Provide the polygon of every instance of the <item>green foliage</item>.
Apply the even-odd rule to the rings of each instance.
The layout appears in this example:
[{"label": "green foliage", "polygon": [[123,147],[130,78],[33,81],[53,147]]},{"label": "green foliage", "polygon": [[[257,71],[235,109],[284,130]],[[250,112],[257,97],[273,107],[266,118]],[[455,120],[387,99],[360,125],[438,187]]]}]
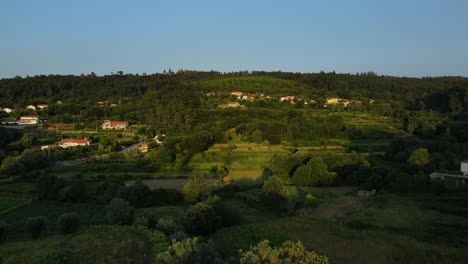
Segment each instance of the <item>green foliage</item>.
[{"label": "green foliage", "polygon": [[181,229],[179,225],[176,222],[174,218],[170,217],[165,217],[167,218],[160,218],[157,223],[156,228],[156,229],[160,231],[168,236],[172,235],[180,229]]},{"label": "green foliage", "polygon": [[320,200],[315,197],[311,194],[310,193],[306,195],[304,203],[305,207],[311,207],[313,208],[318,207],[319,203],[320,205]]},{"label": "green foliage", "polygon": [[118,234],[133,233],[143,237],[142,238],[149,244],[150,254],[155,261],[158,255],[163,252],[168,248],[169,244],[165,235],[158,231],[154,231],[142,226],[124,226],[107,225],[103,226],[90,226],[85,228],[80,232],[92,234],[96,236],[106,236],[110,234]]},{"label": "green foliage", "polygon": [[75,233],[78,229],[80,225],[80,220],[78,214],[74,212],[70,213],[66,213],[61,215],[59,219],[59,227],[62,232],[66,234],[71,233]]},{"label": "green foliage", "polygon": [[189,208],[186,213],[187,224],[187,228],[194,234],[200,235],[204,235],[212,233],[218,229],[221,225],[221,220],[212,206],[204,202],[199,202]]},{"label": "green foliage", "polygon": [[151,192],[150,188],[141,181],[141,179],[137,179],[133,185],[120,188],[119,191],[119,197],[128,201],[131,205],[139,208],[140,207],[145,207],[151,205]]},{"label": "green foliage", "polygon": [[58,195],[59,200],[64,201],[78,202],[82,202],[87,200],[87,190],[86,186],[84,182],[80,180],[73,182],[69,185],[59,190]]},{"label": "green foliage", "polygon": [[281,264],[297,263],[306,264],[326,264],[330,262],[327,257],[318,255],[318,254],[312,251],[307,251],[301,242],[285,241],[280,248],[271,248],[267,239],[259,243],[245,252],[241,251],[240,262],[242,264],[276,263]]},{"label": "green foliage", "polygon": [[204,243],[199,241],[198,238],[189,238],[185,240],[180,242],[173,242],[169,247],[168,251],[165,252],[158,255],[157,259],[157,263],[166,264],[219,264],[223,263],[212,242]]},{"label": "green foliage", "polygon": [[151,149],[146,155],[145,157],[149,160],[153,162],[156,162],[162,164],[171,164],[173,161],[171,154],[168,149],[164,147],[162,147],[155,149]]},{"label": "green foliage", "polygon": [[47,230],[47,222],[45,217],[43,216],[39,216],[37,217],[32,217],[26,220],[26,225],[28,230],[31,234],[32,238],[38,238],[44,234]]},{"label": "green foliage", "polygon": [[288,200],[286,191],[280,178],[276,176],[272,176],[263,183],[262,192],[260,196],[262,201],[265,206],[275,211],[281,211],[287,204]]},{"label": "green foliage", "polygon": [[133,222],[133,225],[139,226],[150,227],[149,218],[146,217],[142,215],[141,216],[137,216]]},{"label": "green foliage", "polygon": [[66,184],[65,180],[60,179],[53,175],[45,174],[47,175],[43,175],[36,179],[35,186],[36,191],[38,199],[51,200],[55,200],[59,198],[59,192]]},{"label": "green foliage", "polygon": [[0,222],[0,243],[4,242],[7,239],[9,231],[9,226],[8,224],[4,222]]},{"label": "green foliage", "polygon": [[241,212],[239,208],[234,204],[228,201],[225,201],[221,199],[221,200],[216,201],[213,205],[214,210],[216,211],[216,216],[217,214],[220,218],[221,224],[223,227],[233,226],[234,225],[238,225],[244,222],[244,220]]},{"label": "green foliage", "polygon": [[109,222],[113,224],[120,225],[125,225],[131,223],[132,217],[133,217],[134,209],[128,202],[120,198],[115,198],[110,201],[110,202],[106,207],[106,214]]},{"label": "green foliage", "polygon": [[21,155],[17,157],[13,157],[9,156],[3,160],[2,164],[0,168],[0,172],[11,175],[21,175],[26,173],[32,170],[46,168],[50,163],[46,155],[42,151],[36,150],[25,150]]},{"label": "green foliage", "polygon": [[323,160],[319,157],[312,157],[306,165],[303,165],[296,169],[294,173],[292,178],[292,182],[297,185],[313,186],[320,185],[329,185],[333,183],[335,177],[335,173],[329,172],[327,166]]},{"label": "green foliage", "polygon": [[425,168],[423,167],[430,163],[430,156],[428,150],[425,148],[420,148],[418,149],[413,151],[410,156],[408,160],[408,162],[410,165],[420,169]]},{"label": "green foliage", "polygon": [[183,193],[185,202],[188,204],[192,204],[196,202],[201,191],[201,186],[202,176],[198,175],[199,174],[194,174],[188,179],[183,188]]}]

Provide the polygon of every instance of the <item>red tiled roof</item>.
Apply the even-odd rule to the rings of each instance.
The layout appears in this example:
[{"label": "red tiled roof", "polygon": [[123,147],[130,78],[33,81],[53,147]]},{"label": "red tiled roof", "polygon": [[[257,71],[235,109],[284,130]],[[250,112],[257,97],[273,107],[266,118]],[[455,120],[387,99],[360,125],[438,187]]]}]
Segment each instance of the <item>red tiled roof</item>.
[{"label": "red tiled roof", "polygon": [[129,123],[126,121],[110,121],[111,125],[126,125]]},{"label": "red tiled roof", "polygon": [[65,139],[63,140],[62,140],[56,143],[56,144],[61,145],[67,143],[85,144],[86,144],[90,142],[88,139]]}]

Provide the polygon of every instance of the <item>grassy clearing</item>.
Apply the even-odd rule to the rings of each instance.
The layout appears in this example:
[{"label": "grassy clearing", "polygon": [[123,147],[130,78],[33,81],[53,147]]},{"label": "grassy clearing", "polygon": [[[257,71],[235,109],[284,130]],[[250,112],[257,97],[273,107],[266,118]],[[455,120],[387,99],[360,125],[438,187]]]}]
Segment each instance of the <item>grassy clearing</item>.
[{"label": "grassy clearing", "polygon": [[[188,179],[156,179],[152,180],[143,180],[141,181],[151,189],[157,189],[161,188],[166,189],[173,189],[181,191],[187,180]],[[217,183],[219,181],[212,179],[207,179],[202,182],[202,189],[206,189],[209,186]],[[127,185],[132,185],[136,181],[129,181],[128,180]]]},{"label": "grassy clearing", "polygon": [[220,230],[212,236],[215,244],[224,254],[235,254],[238,247],[245,249],[263,239],[270,239],[275,245],[287,240],[301,240],[307,247],[330,257],[333,263],[465,263],[468,256],[465,245],[468,245],[468,209],[466,199],[460,196],[436,197],[431,195],[411,196],[399,196],[386,194],[380,195],[368,201],[353,196],[345,195],[350,190],[339,190],[334,197],[325,193],[321,196],[330,196],[326,203],[315,209],[306,210],[304,216],[291,216],[272,219],[264,222],[250,223]]},{"label": "grassy clearing", "polygon": [[0,196],[3,197],[9,197],[19,199],[29,199],[31,198],[34,191],[34,182],[24,181],[26,182],[14,182],[2,184],[0,184]]},{"label": "grassy clearing", "polygon": [[1,215],[21,206],[24,205],[30,201],[28,200],[15,198],[7,197],[1,197],[0,195],[0,215]]},{"label": "grassy clearing", "polygon": [[153,255],[167,248],[168,243],[161,234],[152,235],[149,231],[131,227],[113,226],[111,227],[84,229],[80,230],[78,234],[73,235],[51,236],[35,240],[30,240],[5,243],[0,249],[0,256],[2,256],[3,263],[8,264],[65,263],[78,263],[82,264],[101,263],[117,264],[132,263],[152,263]]},{"label": "grassy clearing", "polygon": [[149,215],[154,216],[156,220],[157,219],[165,217],[171,217],[177,220],[177,221],[181,221],[184,216],[185,210],[184,206],[160,206],[158,207],[140,208],[136,210],[135,217],[137,217],[143,215]]},{"label": "grassy clearing", "polygon": [[106,223],[104,207],[99,205],[87,203],[69,203],[50,201],[34,201],[28,204],[27,204],[1,215],[0,216],[0,221],[4,221],[10,225],[12,234],[15,234],[21,237],[28,237],[25,222],[29,217],[40,216],[45,216],[47,220],[50,233],[57,233],[57,225],[58,219],[63,213],[72,212],[77,212],[80,217],[80,220],[83,225],[98,224],[102,224]]}]

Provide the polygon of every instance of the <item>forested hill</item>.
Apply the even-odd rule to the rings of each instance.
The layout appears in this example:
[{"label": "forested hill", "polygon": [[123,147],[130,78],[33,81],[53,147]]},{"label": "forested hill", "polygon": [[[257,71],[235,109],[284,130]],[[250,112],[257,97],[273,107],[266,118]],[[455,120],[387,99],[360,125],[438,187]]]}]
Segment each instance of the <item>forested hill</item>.
[{"label": "forested hill", "polygon": [[153,90],[176,90],[180,96],[180,91],[193,90],[201,95],[207,92],[231,91],[236,90],[247,92],[260,92],[278,96],[291,95],[301,96],[320,100],[329,96],[335,96],[348,99],[355,99],[366,98],[399,101],[409,108],[419,108],[423,102],[425,108],[443,112],[462,111],[468,109],[468,78],[461,77],[405,78],[386,76],[378,76],[374,73],[352,74],[317,73],[253,72],[239,72],[231,73],[207,72],[180,71],[175,73],[144,75],[137,75],[127,74],[98,77],[94,74],[78,76],[68,75],[45,75],[23,78],[0,79],[0,107],[18,107],[30,104],[63,101],[79,101],[79,102],[141,97]]}]

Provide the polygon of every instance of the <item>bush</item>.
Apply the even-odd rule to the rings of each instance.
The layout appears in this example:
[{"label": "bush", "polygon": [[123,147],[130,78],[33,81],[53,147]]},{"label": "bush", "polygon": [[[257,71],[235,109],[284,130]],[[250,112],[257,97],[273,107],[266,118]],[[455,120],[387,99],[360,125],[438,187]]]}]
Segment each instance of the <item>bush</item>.
[{"label": "bush", "polygon": [[111,224],[124,225],[131,223],[132,217],[133,217],[134,209],[128,202],[120,198],[115,198],[110,201],[110,202],[106,207],[106,214],[108,219]]},{"label": "bush", "polygon": [[74,213],[65,213],[60,216],[59,221],[59,227],[62,232],[67,234],[70,233],[75,233],[78,229],[80,224],[79,217],[77,213],[73,212]]},{"label": "bush", "polygon": [[203,235],[213,233],[216,229],[220,227],[221,222],[219,217],[213,207],[203,202],[199,202],[188,209],[186,213],[187,222],[188,226],[194,234]]},{"label": "bush", "polygon": [[188,237],[187,233],[186,233],[182,231],[176,231],[176,232],[172,234],[167,238],[169,238],[169,242],[170,241],[176,240],[174,241],[179,241],[179,242],[184,240],[188,238]]},{"label": "bush", "polygon": [[47,222],[45,217],[44,216],[41,216],[37,217],[32,217],[27,219],[26,221],[26,225],[28,230],[31,234],[32,238],[37,238],[44,234],[47,230]]},{"label": "bush", "polygon": [[133,225],[140,226],[149,227],[149,219],[147,217],[143,216],[139,216],[134,220]]},{"label": "bush", "polygon": [[9,229],[9,225],[4,222],[0,222],[0,243],[5,241],[7,238]]},{"label": "bush", "polygon": [[312,195],[311,194],[307,194],[305,198],[305,207],[310,207],[314,208],[319,206],[320,202],[321,201]]},{"label": "bush", "polygon": [[445,193],[447,190],[446,183],[445,185],[445,181],[439,178],[434,180],[431,183],[431,188],[434,193],[439,194]]},{"label": "bush", "polygon": [[327,257],[318,255],[313,251],[307,251],[301,242],[297,242],[287,241],[283,243],[281,247],[277,248],[271,248],[268,239],[260,242],[255,246],[250,248],[249,251],[243,252],[242,250],[240,253],[240,264],[263,263],[298,263],[321,264],[325,264],[329,263],[329,259]]},{"label": "bush", "polygon": [[221,259],[212,242],[205,243],[199,242],[198,238],[190,238],[180,242],[173,242],[172,244],[166,252],[162,253],[157,256],[156,263],[162,263],[166,264],[173,263],[181,264],[198,263],[210,264],[219,263],[223,263]]},{"label": "bush", "polygon": [[63,188],[58,192],[59,198],[59,200],[64,201],[78,202],[82,201],[86,201],[87,197],[87,192],[85,183],[83,181],[79,180],[80,181],[76,181],[69,185]]},{"label": "bush", "polygon": [[156,226],[156,229],[164,233],[169,236],[170,235],[174,233],[179,229],[180,229],[174,219],[169,217],[169,218],[160,218]]},{"label": "bush", "polygon": [[243,222],[242,215],[242,214],[239,209],[235,206],[227,202],[220,200],[216,202],[215,202],[213,206],[216,212],[216,213],[220,218],[222,226],[229,226],[238,225],[242,223]]}]

